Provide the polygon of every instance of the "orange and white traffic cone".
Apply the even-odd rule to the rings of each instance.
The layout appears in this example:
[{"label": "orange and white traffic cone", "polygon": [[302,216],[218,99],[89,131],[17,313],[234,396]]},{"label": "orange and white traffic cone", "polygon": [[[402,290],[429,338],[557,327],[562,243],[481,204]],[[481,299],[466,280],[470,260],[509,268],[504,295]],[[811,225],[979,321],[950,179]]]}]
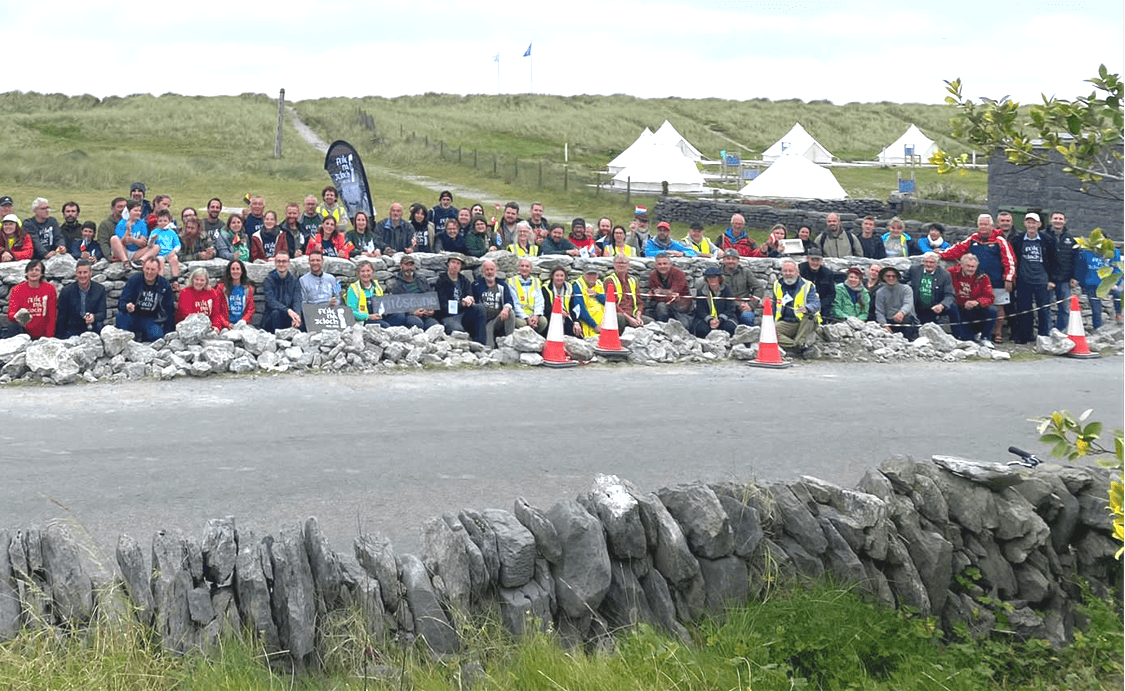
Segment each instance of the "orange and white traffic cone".
[{"label": "orange and white traffic cone", "polygon": [[606,300],[603,318],[600,328],[598,343],[595,349],[595,353],[611,359],[620,359],[628,357],[628,351],[624,350],[621,344],[616,313],[616,291],[613,282],[607,282],[605,296]]},{"label": "orange and white traffic cone", "polygon": [[1067,331],[1068,338],[1074,343],[1074,348],[1065,356],[1080,359],[1089,359],[1101,357],[1099,353],[1091,352],[1086,339],[1078,296],[1072,294],[1070,302],[1070,310]]},{"label": "orange and white traffic cone", "polygon": [[777,369],[789,368],[793,364],[783,360],[780,353],[772,307],[772,301],[769,297],[763,301],[763,312],[760,332],[759,347],[756,360],[748,363],[750,366]]},{"label": "orange and white traffic cone", "polygon": [[563,323],[561,294],[556,294],[548,328],[546,344],[542,353],[544,367],[561,368],[575,367],[578,363],[570,359],[566,354],[563,336]]}]

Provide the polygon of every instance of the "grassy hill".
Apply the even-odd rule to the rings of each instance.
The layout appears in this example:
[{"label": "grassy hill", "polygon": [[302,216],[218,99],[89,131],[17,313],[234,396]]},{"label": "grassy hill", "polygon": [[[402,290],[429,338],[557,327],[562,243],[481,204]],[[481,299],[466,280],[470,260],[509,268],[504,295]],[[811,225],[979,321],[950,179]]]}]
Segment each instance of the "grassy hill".
[{"label": "grassy hill", "polygon": [[[798,121],[840,158],[869,160],[913,122],[954,152],[961,149],[947,137],[950,109],[946,106],[886,103],[834,105],[828,102],[641,99],[621,95],[564,97],[543,95],[462,96],[429,94],[396,98],[320,99],[293,103],[300,116],[326,140],[348,139],[362,154],[379,212],[391,201],[432,203],[437,193],[403,175],[425,175],[435,181],[480,190],[483,203],[540,199],[559,217],[575,213],[625,218],[635,204],[652,204],[652,197],[624,197],[595,189],[598,170],[633,141],[644,126],[655,129],[666,119],[710,157],[722,150],[760,153]],[[320,189],[328,179],[322,169],[323,157],[286,126],[283,141],[284,159],[272,157],[277,115],[275,98],[261,94],[221,97],[154,96],[146,94],[100,99],[88,96],[12,92],[0,94],[0,193],[16,196],[18,213],[27,215],[30,198],[46,195],[57,209],[70,198],[86,207],[85,218],[98,218],[110,198],[125,192],[133,179],[147,182],[151,193],[170,193],[177,208],[216,196],[234,201],[250,190],[264,194],[271,209]],[[885,197],[895,185],[896,171],[889,169],[837,169],[837,175],[851,195]],[[918,173],[921,187],[947,197],[983,199],[985,175],[938,178],[931,169]],[[360,111],[371,115],[373,130],[360,123]],[[569,146],[570,166],[563,170],[563,144]],[[478,201],[460,196],[457,203]]]}]

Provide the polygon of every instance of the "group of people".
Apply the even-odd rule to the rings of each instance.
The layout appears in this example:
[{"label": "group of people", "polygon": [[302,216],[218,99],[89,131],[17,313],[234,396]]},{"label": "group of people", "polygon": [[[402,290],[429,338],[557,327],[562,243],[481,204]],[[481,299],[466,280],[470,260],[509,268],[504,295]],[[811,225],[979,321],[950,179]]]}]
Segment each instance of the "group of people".
[{"label": "group of people", "polygon": [[[345,303],[357,322],[463,330],[486,346],[525,325],[545,334],[554,302],[560,302],[566,332],[583,338],[598,334],[604,317],[606,284],[614,284],[619,328],[675,319],[700,338],[717,329],[733,333],[738,324],[753,325],[764,297],[773,298],[779,343],[790,348],[808,347],[818,324],[857,316],[913,338],[921,324],[947,318],[957,338],[1000,340],[1004,306],[1016,306],[1011,339],[1022,343],[1032,339],[1031,303],[1037,305],[1041,335],[1050,329],[1049,306],[1078,285],[1091,295],[1095,328],[1101,325],[1101,308],[1092,291],[1107,260],[1078,248],[1058,211],[1041,234],[1038,214],[1026,214],[1022,231],[1013,228],[1012,214],[980,215],[977,233],[954,245],[945,241],[941,224],[927,224],[915,240],[896,216],[880,235],[873,217],[862,218],[858,235],[844,228],[837,213],[827,214],[825,230],[814,236],[806,226],[788,243],[788,228],[778,223],[760,245],[750,236],[743,215],[733,214],[729,227],[713,240],[704,236],[704,225],[693,222],[686,237],[674,240],[669,222],[659,221],[651,234],[647,212],[639,208],[627,228],[603,217],[593,226],[576,217],[567,229],[546,219],[542,203],[533,203],[525,220],[516,201],[496,206],[490,219],[480,204],[457,209],[450,192],[442,191],[435,206],[391,204],[387,218],[374,223],[364,211],[349,216],[332,185],[286,208],[283,222],[260,196],[246,195],[246,210],[228,211],[219,198],[210,199],[204,212],[185,206],[174,220],[168,194],[145,199],[146,187],[140,182],[110,204],[110,215],[99,224],[80,221],[78,203],[63,204],[63,224],[50,215],[50,202],[40,197],[31,204],[32,216],[20,222],[10,197],[0,197],[0,261],[29,259],[26,281],[11,292],[6,333],[67,337],[87,330],[98,331],[106,320],[105,290],[90,278],[90,264],[105,258],[140,270],[129,276],[118,303],[116,325],[150,341],[160,337],[191,313],[205,313],[216,331],[254,318],[254,290],[247,277],[246,262],[273,262],[264,284],[264,311],[259,320],[263,329],[304,328],[302,305]],[[388,294],[438,293],[437,308],[387,313],[377,306],[384,292],[368,259],[398,254],[399,271],[386,288]],[[604,277],[592,268],[573,282],[560,267],[545,282],[533,275],[532,258],[554,254],[613,257],[613,271]],[[852,267],[841,277],[824,265],[824,257],[908,257],[921,254],[921,262],[904,275],[891,266]],[[56,296],[39,261],[66,251],[80,261],[75,281]],[[474,282],[462,275],[465,256],[477,257],[502,248],[519,258],[517,274],[501,281],[495,263],[485,259]],[[739,262],[742,257],[782,257],[780,277],[770,288]],[[446,269],[431,286],[415,269],[414,252],[448,253]],[[685,273],[670,261],[676,257],[712,257],[720,263],[705,270],[702,283],[693,290]],[[205,269],[196,269],[181,287],[181,262],[217,258],[228,260],[222,279],[212,286]],[[325,256],[354,259],[359,279],[345,287],[323,269]],[[652,257],[655,265],[644,293],[629,274],[629,258]],[[299,279],[290,272],[290,259],[307,256],[310,271]],[[1059,305],[1058,326],[1065,326],[1065,305]],[[938,260],[959,261],[948,272]]]}]

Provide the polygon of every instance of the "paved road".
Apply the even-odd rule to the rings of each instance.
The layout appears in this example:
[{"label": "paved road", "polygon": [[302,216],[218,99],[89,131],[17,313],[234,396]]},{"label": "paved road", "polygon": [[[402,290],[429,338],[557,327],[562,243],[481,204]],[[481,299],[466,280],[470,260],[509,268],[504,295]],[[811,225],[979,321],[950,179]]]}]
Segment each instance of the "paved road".
[{"label": "paved road", "polygon": [[337,549],[346,550],[359,530],[387,533],[400,551],[416,551],[420,523],[439,512],[464,508],[510,507],[518,495],[543,508],[587,489],[595,473],[616,473],[646,490],[689,480],[789,480],[806,473],[850,487],[871,467],[895,452],[927,457],[936,452],[1002,461],[1009,443],[1036,448],[1034,427],[1025,419],[1059,408],[1096,408],[1096,418],[1119,426],[1124,416],[1122,358],[1076,361],[1059,359],[1012,363],[879,365],[811,363],[784,371],[757,370],[736,364],[652,368],[599,366],[557,371],[520,369],[406,373],[374,376],[291,375],[44,388],[8,387],[0,392],[0,527],[16,527],[67,514],[84,524],[101,544],[111,548],[122,531],[146,543],[155,529],[178,527],[197,534],[208,517],[229,515],[263,533],[314,514]]}]

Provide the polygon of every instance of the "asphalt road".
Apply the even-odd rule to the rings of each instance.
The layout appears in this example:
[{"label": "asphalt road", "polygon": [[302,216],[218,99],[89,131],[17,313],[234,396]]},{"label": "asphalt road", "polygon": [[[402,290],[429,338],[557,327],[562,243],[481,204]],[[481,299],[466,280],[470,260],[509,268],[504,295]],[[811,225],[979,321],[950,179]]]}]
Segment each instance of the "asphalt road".
[{"label": "asphalt road", "polygon": [[429,517],[463,508],[510,508],[518,495],[543,508],[587,489],[596,473],[615,473],[647,491],[690,480],[778,481],[811,475],[849,487],[890,454],[945,454],[1004,461],[1010,443],[1041,452],[1030,418],[1062,407],[1077,412],[1091,407],[1108,428],[1123,424],[1123,360],[1119,357],[1086,362],[1059,358],[1029,362],[889,365],[809,363],[782,371],[754,369],[734,363],[711,366],[620,367],[600,366],[563,370],[520,369],[417,372],[366,376],[290,375],[58,387],[6,387],[0,391],[0,524],[14,529],[61,515],[75,518],[109,551],[123,531],[147,544],[154,530],[177,527],[199,536],[206,518],[230,515],[262,534],[314,515],[336,548],[347,552],[358,531],[385,533],[400,552],[418,550],[420,525]]}]

